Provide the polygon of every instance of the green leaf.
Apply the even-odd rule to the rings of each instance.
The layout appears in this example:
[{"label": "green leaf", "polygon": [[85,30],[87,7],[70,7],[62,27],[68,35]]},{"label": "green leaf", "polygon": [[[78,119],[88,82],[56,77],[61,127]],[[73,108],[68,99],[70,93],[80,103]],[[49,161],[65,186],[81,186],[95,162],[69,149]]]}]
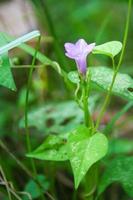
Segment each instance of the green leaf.
[{"label": "green leaf", "polygon": [[122,47],[122,43],[118,41],[110,41],[112,42],[108,42],[101,45],[96,46],[93,51],[94,54],[103,54],[108,56],[112,58],[114,57],[121,51]]},{"label": "green leaf", "polygon": [[[29,193],[32,199],[35,199],[41,196],[42,193],[43,195],[45,191],[46,192],[49,188],[50,185],[48,181],[45,176],[41,175],[38,175],[37,178],[38,181],[42,187],[42,189],[40,188],[34,180],[30,180],[26,185],[25,188],[25,192]],[[23,200],[28,200],[30,199],[26,196],[24,196]]]},{"label": "green leaf", "polygon": [[[77,103],[73,101],[65,101],[63,102],[51,102],[45,103],[45,105],[40,107],[36,107],[36,108],[28,112],[28,121],[29,126],[33,126],[37,128],[40,132],[44,133],[45,135],[51,133],[56,133],[56,134],[69,132],[82,123],[84,118],[82,110],[78,107]],[[94,96],[90,96],[89,101],[90,106],[89,108],[91,113],[94,109],[97,101],[100,97],[99,95],[92,95]],[[25,125],[24,124],[24,118],[22,118],[22,119],[20,122],[20,126],[22,129]],[[38,119],[38,122],[36,122],[36,119]]]},{"label": "green leaf", "polygon": [[108,147],[108,143],[107,139],[104,134],[98,133],[97,133],[92,136],[91,135],[91,129],[82,126],[78,128],[71,133],[68,139],[68,155],[73,171],[74,175],[75,187],[77,189],[81,181],[91,166],[103,157],[107,152]]},{"label": "green leaf", "polygon": [[[13,77],[12,73],[10,67],[11,69],[11,64],[7,53],[4,54],[0,56],[1,60],[0,69],[0,85],[1,85],[14,91],[16,91],[16,87]],[[5,45],[6,43],[5,37],[4,37],[2,33],[0,33],[0,46]]]},{"label": "green leaf", "polygon": [[[89,67],[91,74],[91,80],[94,85],[98,86],[102,89],[106,91],[108,91],[110,87],[113,77],[114,71],[112,69],[104,67],[91,67],[90,69]],[[133,80],[130,76],[126,74],[118,73],[116,77],[116,78],[112,91],[113,94],[120,96],[128,100],[133,100],[133,91],[132,93],[133,85]]]},{"label": "green leaf", "polygon": [[106,170],[99,184],[98,195],[99,195],[104,192],[107,187],[111,184],[115,182],[120,183],[127,194],[131,197],[133,197],[133,157],[120,157],[115,159],[111,162],[109,162]]},{"label": "green leaf", "polygon": [[[99,89],[97,88],[104,90],[104,91],[108,91],[110,87],[113,77],[114,72],[112,69],[105,67],[99,66],[101,67],[89,67],[88,70],[90,71],[91,75],[91,81],[93,88],[94,90],[94,88]],[[126,74],[118,73],[116,77],[116,78],[112,91],[112,93],[116,95],[124,98],[128,100],[133,100],[133,80],[130,76]],[[77,73],[78,75],[77,71],[71,71],[73,72],[69,72],[68,76],[71,81],[71,82],[75,83],[71,77],[71,73],[74,74],[75,72],[75,75],[73,76],[77,77],[77,83],[79,79]]]},{"label": "green leaf", "polygon": [[63,161],[68,160],[67,150],[66,145],[67,139],[66,141],[65,135],[62,137],[57,136],[53,135],[49,136],[45,139],[45,140],[36,150],[32,152],[27,155],[29,157],[31,157],[42,160],[59,161]]},{"label": "green leaf", "polygon": [[[45,106],[43,106],[36,108],[28,113],[28,116],[29,126],[33,126],[37,128],[40,131],[44,133],[44,129],[45,130],[45,134],[52,133],[65,133],[71,131],[72,129],[83,121],[83,113],[82,111],[74,101],[66,101],[62,102],[50,102],[45,104]],[[20,127],[24,127],[24,117],[20,122]],[[96,102],[95,98],[92,99],[92,104],[91,108],[93,109],[94,105],[94,102]],[[38,121],[36,124],[36,119],[38,119]]]}]

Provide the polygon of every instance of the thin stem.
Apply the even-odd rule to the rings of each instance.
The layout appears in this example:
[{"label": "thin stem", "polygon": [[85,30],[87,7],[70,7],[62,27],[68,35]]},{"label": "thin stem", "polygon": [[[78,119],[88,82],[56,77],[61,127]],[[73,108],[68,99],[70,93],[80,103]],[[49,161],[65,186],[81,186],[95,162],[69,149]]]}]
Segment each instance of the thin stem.
[{"label": "thin stem", "polygon": [[31,173],[25,166],[24,164],[23,166],[23,163],[17,159],[14,155],[15,154],[12,154],[8,148],[2,141],[1,139],[0,141],[0,147],[9,154],[12,159],[16,161],[15,162],[20,166],[21,169],[22,167],[23,171],[25,171],[28,176],[32,178],[32,174]]},{"label": "thin stem", "polygon": [[2,167],[0,165],[0,172],[5,183],[5,185],[7,192],[9,200],[12,200],[11,194],[9,188],[8,183],[3,171]]},{"label": "thin stem", "polygon": [[112,63],[114,71],[114,73],[110,87],[107,95],[104,102],[101,110],[96,123],[95,130],[98,129],[99,126],[102,118],[105,112],[107,106],[110,100],[111,95],[113,86],[118,72],[121,65],[123,59],[126,46],[127,42],[127,38],[129,29],[129,24],[130,20],[131,10],[132,0],[129,0],[128,7],[128,12],[126,22],[125,30],[123,40],[123,46],[120,57],[118,64],[115,70],[115,65],[113,57],[112,59]]},{"label": "thin stem", "polygon": [[[38,50],[40,46],[41,35],[38,40],[37,46],[36,47],[35,54],[34,54],[30,70],[28,78],[27,90],[26,92],[25,107],[25,124],[26,136],[26,140],[27,148],[28,152],[31,152],[32,148],[31,147],[30,134],[28,126],[28,105],[29,93],[32,80],[32,75],[36,59],[36,56],[38,52]],[[32,159],[34,158],[30,158],[32,168],[34,176],[35,177],[37,177],[37,171],[34,160]],[[46,199],[45,198],[41,192],[41,194],[42,199]],[[41,187],[38,188],[40,188],[40,192],[41,191]]]},{"label": "thin stem", "polygon": [[[31,150],[30,134],[28,126],[28,101],[30,88],[32,79],[32,75],[35,63],[36,57],[38,50],[38,49],[40,45],[40,41],[41,37],[40,36],[37,44],[37,47],[33,58],[29,74],[27,88],[26,94],[25,105],[25,124],[26,134],[26,138],[27,148],[28,152],[31,152],[32,148]],[[36,177],[37,173],[35,165],[34,161],[31,157],[31,163],[34,175],[35,175]]]},{"label": "thin stem", "polygon": [[88,103],[87,99],[85,95],[85,89],[84,91],[84,96],[83,100],[84,108],[84,116],[85,124],[88,128],[89,126],[89,114],[88,107]]},{"label": "thin stem", "polygon": [[123,46],[119,61],[117,66],[117,70],[119,70],[120,67],[123,59],[126,47],[128,34],[129,30],[129,26],[131,13],[132,1],[133,0],[129,0],[128,5],[128,10],[126,22],[124,35],[123,38]]},{"label": "thin stem", "polygon": [[98,126],[99,128],[100,122],[105,112],[107,106],[110,100],[112,90],[116,77],[117,73],[117,69],[116,71],[115,69],[112,81],[108,92],[104,102],[101,110],[96,123],[95,130],[97,130]]}]

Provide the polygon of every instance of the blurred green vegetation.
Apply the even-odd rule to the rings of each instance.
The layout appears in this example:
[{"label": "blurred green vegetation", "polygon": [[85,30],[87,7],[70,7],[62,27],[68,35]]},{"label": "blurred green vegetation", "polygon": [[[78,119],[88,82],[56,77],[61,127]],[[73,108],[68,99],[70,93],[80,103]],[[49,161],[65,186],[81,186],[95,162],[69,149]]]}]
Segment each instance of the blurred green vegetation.
[{"label": "blurred green vegetation", "polygon": [[[74,42],[80,38],[84,38],[88,43],[95,42],[98,44],[113,40],[117,40],[122,41],[127,11],[127,1],[111,0],[113,1],[107,0],[84,0],[86,1],[78,0],[79,1],[73,0],[68,1],[66,0],[59,1],[57,0],[31,0],[32,2],[37,16],[43,31],[44,31],[44,34],[48,32],[54,39],[61,53],[63,54],[63,47],[65,42],[70,41]],[[128,38],[128,42],[126,54],[124,60],[123,66],[125,67],[125,64],[129,66],[132,64],[132,54],[133,46],[132,48],[133,36],[133,26],[131,21],[130,26],[130,30]],[[72,63],[64,57],[64,60],[70,63],[69,65],[73,67],[74,63]],[[64,66],[62,61],[62,67],[69,70],[71,68],[68,66]],[[105,59],[102,63],[107,64],[107,60]],[[58,57],[57,52],[55,52],[57,57]],[[132,15],[133,18],[133,12]]]},{"label": "blurred green vegetation", "polygon": [[[41,50],[50,58],[60,63],[61,67],[68,72],[69,71],[75,69],[75,63],[66,58],[64,54],[64,43],[69,41],[74,42],[83,37],[88,43],[95,42],[98,44],[113,40],[117,40],[122,41],[127,11],[127,0],[52,0],[29,0],[33,7],[38,21],[38,25],[41,30],[44,37],[41,44]],[[65,85],[63,81],[55,71],[48,66],[47,68],[38,68],[34,70],[32,86],[30,93],[29,106],[30,116],[34,111],[33,119],[30,117],[30,123],[32,126],[30,129],[32,137],[31,137],[33,149],[39,145],[44,138],[45,134],[54,133],[59,134],[58,131],[64,132],[70,129],[75,125],[82,122],[82,114],[72,102],[74,92],[70,92],[69,87]],[[12,69],[18,89],[16,93],[1,87],[0,98],[0,137],[8,147],[10,151],[26,165],[30,169],[29,159],[24,156],[26,153],[25,142],[25,131],[19,122],[23,118],[25,105],[25,94],[28,76],[28,69]],[[39,173],[44,174],[43,181],[46,175],[46,185],[45,189],[55,196],[60,200],[72,199],[70,195],[73,191],[72,176],[69,163],[57,163],[36,161]],[[111,130],[110,138],[113,137],[120,139],[118,150],[114,153],[112,149],[114,148],[114,142],[111,142],[109,156],[112,158],[115,154],[131,154],[132,152],[130,139],[132,131],[133,110],[131,108],[128,113],[124,115],[122,120],[118,120],[113,131]],[[5,150],[1,148],[0,153],[0,163],[8,180],[12,182],[16,190],[23,191],[26,186],[30,184],[35,184],[17,164]],[[132,11],[128,41],[124,58],[121,69],[122,72],[127,73],[133,76],[133,16]],[[110,121],[113,115],[125,105],[125,101],[112,97],[111,106],[103,120],[103,126]],[[111,66],[110,59],[103,56],[95,56],[91,55],[88,60],[89,65]],[[15,64],[17,56],[17,65],[27,65],[31,63],[32,58],[18,50],[17,55],[11,54],[12,60]],[[117,200],[119,199],[126,200],[130,199],[125,195],[124,191],[117,186],[115,190],[112,187],[111,191],[120,193],[115,198],[106,193],[106,199],[111,200]],[[93,105],[93,109],[97,103],[95,114],[93,112],[93,117],[97,116],[97,112],[100,107],[102,102],[101,95],[94,94]],[[5,188],[0,186],[0,199],[4,200],[8,199]],[[125,145],[123,138],[126,138],[126,149],[123,153],[121,150],[123,143]],[[78,190],[79,200],[82,192]],[[50,36],[50,40],[47,40],[47,36]],[[37,120],[40,120],[40,125]],[[123,121],[127,122],[125,125]],[[37,65],[41,64],[36,62]]]}]

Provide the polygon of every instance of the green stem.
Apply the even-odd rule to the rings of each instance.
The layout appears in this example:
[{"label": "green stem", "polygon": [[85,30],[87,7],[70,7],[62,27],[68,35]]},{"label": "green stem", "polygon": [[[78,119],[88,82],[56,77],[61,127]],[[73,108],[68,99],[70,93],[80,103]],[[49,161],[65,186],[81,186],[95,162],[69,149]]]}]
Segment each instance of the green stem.
[{"label": "green stem", "polygon": [[[38,52],[38,50],[40,46],[41,35],[38,40],[37,46],[36,47],[35,54],[34,54],[31,66],[29,73],[28,80],[26,95],[25,104],[25,122],[26,138],[27,148],[28,152],[31,152],[32,151],[30,137],[30,132],[28,126],[28,103],[30,88],[32,80],[32,75],[34,68],[35,63],[37,54]],[[37,177],[37,171],[34,160],[32,159],[34,158],[30,158],[32,168],[34,177]],[[45,198],[41,192],[41,198],[44,199],[45,199]],[[42,189],[39,186],[40,190]]]},{"label": "green stem", "polygon": [[87,87],[85,80],[83,83],[83,102],[84,116],[84,120],[86,127],[89,127],[89,115],[88,104],[88,100]]},{"label": "green stem", "polygon": [[119,61],[117,67],[115,68],[114,60],[112,57],[112,63],[114,71],[114,73],[110,87],[107,95],[104,102],[101,110],[96,123],[95,130],[97,130],[100,124],[102,118],[105,112],[106,108],[109,103],[112,91],[113,86],[118,72],[121,65],[123,59],[126,46],[128,34],[129,28],[129,24],[130,20],[131,10],[132,0],[129,0],[128,7],[128,12],[126,22],[125,30],[123,40],[123,46]]},{"label": "green stem", "polygon": [[116,78],[117,73],[117,69],[116,71],[115,69],[112,81],[108,92],[102,107],[99,115],[96,123],[95,130],[97,130],[100,124],[100,122],[105,112],[106,108],[109,103],[112,91],[113,86]]},{"label": "green stem", "polygon": [[[29,74],[27,88],[26,94],[25,105],[25,122],[26,138],[27,148],[28,152],[31,152],[32,149],[31,146],[30,138],[30,134],[28,126],[28,105],[29,93],[32,80],[32,75],[35,63],[36,57],[38,50],[38,49],[40,45],[40,41],[41,37],[40,36],[38,42],[37,46],[32,62]],[[36,177],[37,173],[35,165],[34,161],[31,157],[31,164],[33,171],[33,172]]]},{"label": "green stem", "polygon": [[[90,89],[90,83],[89,85],[90,80],[90,76],[87,77],[89,77],[88,80],[83,79],[82,82],[82,88],[83,102],[84,118],[84,122],[86,127],[89,127],[94,128],[93,121],[90,114],[88,106],[89,93]],[[85,196],[84,194],[85,198],[83,199],[88,200],[93,200],[94,198],[94,194],[96,187],[96,183],[97,185],[95,177],[96,175],[96,169],[94,165],[89,171],[85,177],[84,180],[85,185],[84,183]]]},{"label": "green stem", "polygon": [[123,46],[119,61],[117,67],[118,71],[120,67],[123,59],[126,47],[128,34],[129,30],[129,26],[131,13],[132,4],[132,0],[129,0],[128,5],[128,10],[126,22],[124,35],[123,38]]},{"label": "green stem", "polygon": [[89,87],[88,89],[89,81],[84,80],[82,81],[83,83],[82,94],[83,98],[82,96],[83,104],[84,118],[84,122],[86,127],[92,127],[93,128],[94,127],[92,117],[91,119],[91,115],[88,107],[89,91]]}]

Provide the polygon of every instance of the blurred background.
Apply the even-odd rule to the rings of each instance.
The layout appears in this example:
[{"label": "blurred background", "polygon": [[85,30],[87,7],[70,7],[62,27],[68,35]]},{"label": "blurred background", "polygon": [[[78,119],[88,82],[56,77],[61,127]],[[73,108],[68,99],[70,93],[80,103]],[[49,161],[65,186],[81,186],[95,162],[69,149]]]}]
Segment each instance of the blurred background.
[{"label": "blurred background", "polygon": [[[127,12],[128,0],[0,0],[0,31],[17,38],[22,35],[36,29],[40,30],[42,35],[41,46],[40,48],[43,53],[52,60],[56,61],[60,64],[61,68],[68,72],[75,69],[75,63],[64,56],[64,42],[76,42],[79,38],[83,38],[89,43],[96,42],[97,45],[112,40],[117,40],[122,42],[124,31]],[[50,133],[66,132],[76,125],[82,122],[82,115],[76,106],[72,101],[73,95],[69,88],[54,70],[49,67],[38,68],[34,72],[29,101],[29,109],[32,116],[29,121],[31,128],[33,149],[39,145],[44,137]],[[16,93],[0,86],[0,137],[12,152],[28,166],[28,159],[24,157],[26,152],[25,143],[25,133],[21,119],[23,118],[25,105],[25,95],[29,69],[28,65],[31,64],[32,58],[20,49],[14,49],[10,54],[13,65],[18,67],[12,69],[17,87],[18,89]],[[45,168],[43,162],[38,161],[37,165],[41,173],[47,174],[46,191],[49,184],[53,184],[51,174],[55,176],[55,181],[57,186],[56,191],[58,198],[63,200],[71,199],[68,193],[65,197],[64,192],[73,190],[73,185],[70,167],[66,162],[64,166],[62,163],[55,164],[57,173],[51,172],[53,163],[47,162]],[[29,179],[5,151],[1,148],[0,153],[0,163],[7,177],[14,185],[17,190],[24,190],[25,186]],[[120,71],[128,74],[133,78],[133,11],[132,13],[129,32],[126,50]],[[124,115],[117,123],[116,128],[112,133],[113,137],[132,138],[133,124],[133,111],[131,108],[128,113]],[[116,112],[120,110],[123,105],[127,102],[117,97],[112,97],[111,105],[102,122],[102,126],[105,126]],[[111,63],[110,59],[104,56],[93,55],[88,58],[88,65],[109,66],[110,68]],[[93,116],[94,121],[96,117],[102,102],[101,94],[94,94],[92,101]],[[121,192],[113,196],[107,195],[108,200],[128,199],[122,189],[118,186],[112,190]],[[0,200],[5,200],[7,199],[3,188],[0,188]],[[35,48],[36,39],[28,43]],[[47,165],[51,170],[47,171]],[[64,194],[64,199],[60,198]],[[49,115],[49,109],[52,112]],[[36,65],[41,64],[37,62]]]}]

